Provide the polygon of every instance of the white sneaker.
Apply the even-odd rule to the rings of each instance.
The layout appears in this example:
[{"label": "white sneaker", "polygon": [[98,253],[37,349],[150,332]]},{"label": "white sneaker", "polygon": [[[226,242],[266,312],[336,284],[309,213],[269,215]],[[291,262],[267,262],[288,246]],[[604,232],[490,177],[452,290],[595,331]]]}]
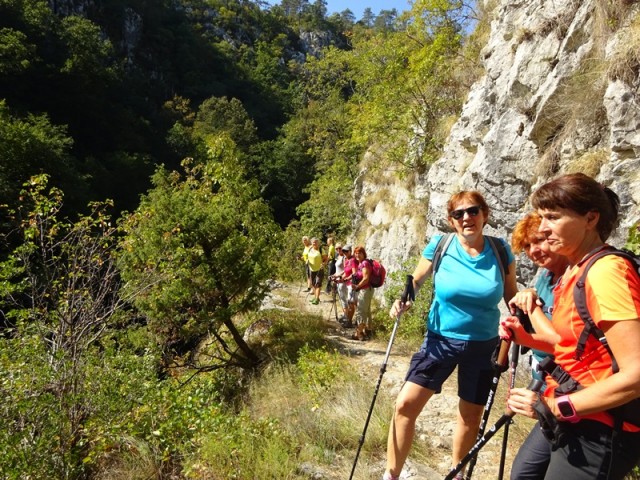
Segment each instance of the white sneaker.
[{"label": "white sneaker", "polygon": [[399,480],[399,476],[395,476],[393,475],[389,472],[385,472],[383,476],[383,480]]}]

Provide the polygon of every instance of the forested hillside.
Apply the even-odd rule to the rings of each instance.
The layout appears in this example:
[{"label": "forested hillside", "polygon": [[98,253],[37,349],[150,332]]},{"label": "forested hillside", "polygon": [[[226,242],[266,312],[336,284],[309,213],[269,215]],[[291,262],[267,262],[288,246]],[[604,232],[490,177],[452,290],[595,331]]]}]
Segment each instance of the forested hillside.
[{"label": "forested hillside", "polygon": [[[311,451],[302,451],[294,433],[280,428],[269,415],[255,417],[242,407],[264,371],[288,371],[309,388],[311,400],[335,377],[321,322],[277,309],[256,313],[274,278],[299,278],[298,251],[300,234],[347,237],[353,228],[352,189],[361,162],[368,151],[370,167],[394,169],[399,176],[423,171],[436,159],[468,88],[477,74],[476,59],[486,27],[480,14],[460,1],[420,0],[408,12],[366,10],[358,22],[350,10],[328,16],[325,2],[285,1],[276,5],[240,0],[103,0],[0,0],[0,203],[2,207],[0,265],[0,416],[0,478],[271,478],[277,466],[290,479],[301,460],[327,461]],[[245,332],[258,318],[272,327],[259,345],[251,342]],[[267,457],[262,466],[227,455],[232,447],[239,458]],[[471,22],[478,25],[477,37],[467,38]],[[289,460],[270,462],[270,453]]]}]

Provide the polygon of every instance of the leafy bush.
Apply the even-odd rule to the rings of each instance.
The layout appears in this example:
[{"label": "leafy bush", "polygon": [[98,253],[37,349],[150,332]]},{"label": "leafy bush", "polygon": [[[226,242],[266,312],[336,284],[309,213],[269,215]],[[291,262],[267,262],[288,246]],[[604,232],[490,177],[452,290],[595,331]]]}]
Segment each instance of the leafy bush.
[{"label": "leafy bush", "polygon": [[335,380],[344,369],[344,364],[339,355],[335,352],[329,352],[325,346],[319,349],[313,349],[306,345],[300,350],[300,356],[297,362],[297,366],[301,373],[301,387],[310,393],[311,397],[319,404],[326,392]]},{"label": "leafy bush", "polygon": [[632,226],[629,231],[628,237],[624,247],[636,253],[640,253],[640,221]]},{"label": "leafy bush", "polygon": [[289,438],[278,422],[270,419],[252,419],[244,412],[237,415],[218,416],[210,425],[202,446],[197,453],[197,460],[186,469],[185,473],[191,478],[211,479],[209,480],[264,478],[292,478],[288,475],[295,470],[295,447],[296,439]]}]

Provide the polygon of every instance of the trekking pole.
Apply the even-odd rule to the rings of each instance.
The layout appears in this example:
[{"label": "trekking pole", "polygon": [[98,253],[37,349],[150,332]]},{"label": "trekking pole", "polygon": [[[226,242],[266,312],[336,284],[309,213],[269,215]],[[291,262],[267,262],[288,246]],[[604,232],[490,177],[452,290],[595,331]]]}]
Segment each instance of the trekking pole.
[{"label": "trekking pole", "polygon": [[[444,480],[453,480],[456,474],[461,471],[464,467],[497,432],[501,427],[511,421],[515,413],[508,408],[507,408],[504,413],[493,426],[491,426],[487,433],[482,436],[474,445],[461,461],[449,473]],[[537,392],[540,390],[543,384],[542,380],[533,379],[527,388],[532,391]]]},{"label": "trekking pole", "polygon": [[[479,428],[477,439],[478,440],[482,437],[486,428],[497,389],[499,380],[502,372],[506,371],[508,367],[508,357],[511,340],[501,340],[498,349],[498,353],[494,365],[494,375],[485,407],[482,419]],[[465,475],[465,480],[470,480],[477,460],[477,456],[473,456],[470,460],[468,469]]]},{"label": "trekking pole", "polygon": [[337,285],[334,280],[333,282],[332,280],[332,291],[333,307],[334,311],[335,321],[338,322],[337,305]]},{"label": "trekking pole", "polygon": [[[386,371],[388,361],[393,342],[396,334],[402,312],[402,309],[396,316],[395,322],[386,352],[385,357],[380,369],[380,374],[377,383],[375,387],[373,399],[367,416],[354,461],[349,480],[352,479],[355,471],[361,449],[364,443],[366,433],[371,417],[383,376]],[[413,275],[407,275],[407,277],[404,291],[401,297],[401,306],[405,305],[408,299],[415,302],[415,292],[413,286]]]},{"label": "trekking pole", "polygon": [[304,285],[308,286],[307,270],[306,263],[303,263],[303,284],[302,282],[298,291],[298,294],[299,296],[301,292]]},{"label": "trekking pole", "polygon": [[[510,366],[510,379],[509,390],[515,387],[516,372],[519,360],[519,356],[521,349],[514,341],[512,348]],[[503,437],[502,447],[498,475],[498,480],[502,480],[503,479],[506,456],[506,450],[508,446],[508,437],[510,425],[513,422],[509,421],[505,426]],[[530,319],[528,317],[521,308],[515,307],[515,315],[526,329],[532,330]]]},{"label": "trekking pole", "polygon": [[[506,422],[506,423],[503,435],[501,453],[498,476],[498,480],[502,480],[503,478],[506,455],[506,451],[508,444],[508,437],[511,421]],[[510,375],[509,390],[515,387],[515,383],[516,371],[518,363],[520,348],[517,344],[513,343],[511,350]]]}]

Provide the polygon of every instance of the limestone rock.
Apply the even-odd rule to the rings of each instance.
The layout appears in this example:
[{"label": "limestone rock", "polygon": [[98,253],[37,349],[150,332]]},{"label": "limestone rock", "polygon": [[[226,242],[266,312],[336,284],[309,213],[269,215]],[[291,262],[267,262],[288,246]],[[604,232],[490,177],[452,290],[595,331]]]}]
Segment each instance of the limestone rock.
[{"label": "limestone rock", "polygon": [[[611,72],[633,33],[631,21],[638,13],[638,6],[617,12],[624,24],[614,33],[606,33],[606,16],[602,14],[602,3],[595,0],[550,1],[546,0],[500,0],[493,11],[490,37],[481,54],[485,75],[473,85],[441,156],[424,175],[392,181],[393,172],[373,172],[369,161],[357,182],[354,199],[360,213],[355,220],[356,236],[371,255],[381,258],[392,272],[406,259],[419,253],[431,235],[449,229],[445,218],[446,202],[451,194],[462,189],[476,189],[483,193],[492,208],[487,233],[508,238],[515,224],[529,208],[528,197],[537,186],[561,173],[583,171],[613,189],[621,198],[621,223],[609,241],[618,247],[625,243],[629,227],[640,221],[640,80],[633,70],[616,75]],[[519,258],[519,280],[528,284],[534,271],[529,261]]]}]

